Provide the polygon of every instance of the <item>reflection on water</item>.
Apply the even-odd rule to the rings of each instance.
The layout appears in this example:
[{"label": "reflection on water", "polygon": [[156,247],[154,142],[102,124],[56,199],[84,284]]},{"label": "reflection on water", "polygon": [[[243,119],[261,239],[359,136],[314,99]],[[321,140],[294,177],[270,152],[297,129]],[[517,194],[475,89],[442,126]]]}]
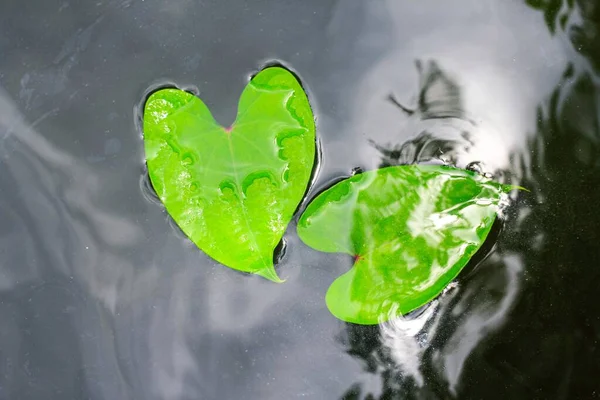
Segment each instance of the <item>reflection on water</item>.
[{"label": "reflection on water", "polygon": [[[600,164],[599,78],[600,58],[600,4],[595,0],[410,2],[265,1],[242,7],[232,1],[64,2],[60,0],[35,0],[25,7],[23,2],[0,1],[0,322],[0,399],[223,399],[568,398],[589,398],[598,394],[600,322],[596,297],[600,258],[598,247]],[[288,246],[280,264],[285,286],[265,283],[214,264],[172,228],[160,202],[148,200],[138,181],[143,167],[143,145],[135,124],[134,106],[151,83],[165,79],[183,86],[196,85],[219,120],[231,119],[247,74],[271,58],[285,60],[299,72],[313,100],[324,158],[312,195],[353,170],[410,162],[443,162],[476,169],[532,190],[515,198],[489,246],[480,254],[478,265],[461,274],[452,288],[420,311],[372,328],[343,324],[330,315],[322,298],[332,281],[350,268],[348,257],[314,252],[302,245],[291,226],[286,235]]]},{"label": "reflection on water", "polygon": [[[596,244],[599,221],[594,211],[600,182],[596,169],[600,166],[600,144],[597,71],[599,54],[588,51],[599,46],[598,27],[599,5],[590,1],[568,2],[537,2],[530,2],[541,10],[552,34],[557,29],[569,32],[574,46],[586,59],[576,57],[564,67],[563,76],[537,108],[536,129],[523,146],[515,148],[502,169],[484,170],[532,189],[531,195],[521,197],[513,207],[495,248],[476,273],[460,278],[456,287],[430,306],[425,324],[421,315],[399,319],[394,327],[381,326],[378,334],[362,332],[365,328],[349,324],[347,328],[354,340],[347,343],[349,353],[367,360],[368,369],[382,377],[382,391],[375,396],[354,385],[342,398],[346,399],[431,398],[446,398],[447,391],[460,398],[580,398],[594,396],[596,385],[588,380],[600,371],[595,343],[600,335],[600,325],[596,324],[599,308],[585,297],[593,295],[600,255]],[[431,86],[421,83],[418,108],[414,109],[395,103],[410,118],[418,117],[422,121],[439,118],[460,120],[453,129],[456,139],[446,137],[447,127],[440,124],[425,128],[410,140],[394,145],[373,144],[380,153],[382,165],[424,162],[434,159],[453,164],[477,160],[471,147],[481,138],[476,125],[459,133],[466,122],[460,86],[443,74],[443,63],[432,61],[430,70],[420,82],[438,81],[439,90],[432,96]],[[431,113],[424,99],[429,99],[437,113]],[[416,324],[423,330],[411,331],[412,324]]]},{"label": "reflection on water", "polygon": [[[383,393],[380,398],[387,398],[391,395],[406,395],[417,390],[424,395],[433,395],[437,388],[431,383],[436,378],[441,380],[437,384],[440,396],[446,390],[445,385],[454,393],[467,357],[490,330],[499,327],[516,298],[523,265],[518,257],[508,253],[501,256],[494,254],[485,262],[501,264],[494,275],[485,277],[474,290],[484,290],[490,283],[496,287],[500,284],[502,294],[491,301],[474,303],[471,298],[482,293],[475,293],[471,283],[478,277],[470,276],[465,286],[454,283],[441,297],[422,310],[381,325],[377,335],[364,333],[368,328],[348,323],[347,329],[353,332],[354,341],[346,343],[351,348],[350,354],[368,358],[368,364],[374,364],[373,373],[381,374],[383,382]],[[423,123],[422,130],[416,136],[401,144],[385,146],[371,142],[381,154],[381,166],[416,163],[439,162],[475,169],[484,174],[482,162],[473,159],[471,151],[475,141],[483,139],[475,136],[478,132],[476,124],[466,118],[460,86],[446,74],[437,62],[431,60],[426,71],[416,62],[421,75],[417,107],[413,110],[399,103],[392,96],[390,100],[409,118],[416,118],[415,125]],[[344,399],[359,398],[363,395],[359,386],[354,386],[344,395]],[[482,250],[476,259],[488,256],[490,247]],[[368,352],[354,352],[354,346],[370,348]]]},{"label": "reflection on water", "polygon": [[420,60],[416,64],[420,75],[419,94],[416,109],[410,109],[401,104],[392,94],[388,98],[391,103],[400,109],[407,117],[415,120],[414,125],[422,124],[421,131],[413,138],[402,143],[384,146],[371,141],[372,145],[381,153],[382,159],[380,167],[405,164],[422,163],[435,160],[455,166],[459,164],[459,158],[467,158],[473,143],[471,139],[473,132],[474,124],[466,118],[461,91],[457,83],[443,71],[435,61],[429,61],[424,71]]}]

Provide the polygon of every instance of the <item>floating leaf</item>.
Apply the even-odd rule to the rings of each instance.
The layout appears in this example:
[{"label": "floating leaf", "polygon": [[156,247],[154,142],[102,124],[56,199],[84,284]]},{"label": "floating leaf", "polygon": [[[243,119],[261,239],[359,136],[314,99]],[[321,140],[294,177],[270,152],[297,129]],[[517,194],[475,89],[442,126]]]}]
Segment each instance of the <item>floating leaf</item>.
[{"label": "floating leaf", "polygon": [[484,242],[494,222],[502,195],[512,188],[491,181],[472,172],[443,166],[425,165],[403,165],[362,173],[338,183],[315,198],[300,218],[298,233],[303,242],[315,249],[325,252],[346,253],[353,256],[355,261],[351,270],[336,279],[330,287],[326,296],[327,305],[333,315],[344,321],[360,324],[377,324],[399,314],[405,314],[427,303],[438,295],[459,273]]},{"label": "floating leaf", "polygon": [[315,123],[308,99],[300,84],[290,72],[280,67],[269,67],[257,74],[248,84],[240,97],[237,118],[231,127],[225,128],[215,121],[206,105],[192,94],[176,89],[163,89],[152,94],[145,105],[144,120],[144,135],[147,164],[152,185],[171,216],[186,235],[201,249],[220,263],[237,270],[258,274],[272,281],[280,282],[273,265],[273,254],[308,186],[315,158]]}]

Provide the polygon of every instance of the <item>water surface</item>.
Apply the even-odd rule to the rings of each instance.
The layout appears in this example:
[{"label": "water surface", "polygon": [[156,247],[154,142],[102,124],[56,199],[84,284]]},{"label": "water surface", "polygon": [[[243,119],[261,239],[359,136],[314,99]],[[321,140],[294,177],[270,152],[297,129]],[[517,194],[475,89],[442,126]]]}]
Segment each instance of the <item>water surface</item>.
[{"label": "water surface", "polygon": [[[0,396],[7,399],[307,399],[588,398],[598,397],[600,314],[596,295],[599,261],[600,134],[598,96],[600,5],[592,0],[547,1],[490,0],[441,2],[260,0],[253,2],[172,0],[72,2],[59,0],[7,1],[0,3]],[[169,82],[197,89],[219,122],[227,126],[235,117],[237,100],[250,75],[269,62],[278,60],[297,71],[313,102],[322,150],[320,171],[309,197],[354,171],[410,162],[443,162],[471,168],[532,190],[514,199],[490,244],[444,295],[419,314],[371,328],[337,321],[325,307],[324,294],[333,280],[351,267],[346,256],[318,253],[301,244],[292,223],[286,236],[287,250],[277,269],[285,285],[238,273],[210,260],[179,233],[159,202],[150,199],[144,185],[143,141],[135,115],[149,88]]]}]

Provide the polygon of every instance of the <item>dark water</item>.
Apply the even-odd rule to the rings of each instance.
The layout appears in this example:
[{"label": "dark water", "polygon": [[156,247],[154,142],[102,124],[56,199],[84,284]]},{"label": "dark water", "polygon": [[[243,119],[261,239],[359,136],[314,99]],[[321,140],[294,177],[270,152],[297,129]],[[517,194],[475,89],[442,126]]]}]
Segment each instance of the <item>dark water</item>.
[{"label": "dark water", "polygon": [[[106,1],[2,0],[0,10],[0,399],[391,399],[583,399],[600,397],[600,244],[600,120],[600,2],[593,0],[318,1],[148,0]],[[282,286],[217,265],[183,238],[145,187],[142,135],[136,125],[136,111],[148,88],[168,82],[197,87],[219,121],[226,125],[235,117],[237,99],[251,73],[276,59],[297,70],[314,103],[323,155],[318,178],[309,196],[353,171],[406,162],[445,162],[472,168],[532,190],[515,197],[491,242],[448,292],[419,314],[371,328],[338,322],[326,309],[324,295],[331,282],[350,267],[347,257],[314,252],[298,241],[293,224],[286,235],[287,249],[277,270],[288,281]]]}]

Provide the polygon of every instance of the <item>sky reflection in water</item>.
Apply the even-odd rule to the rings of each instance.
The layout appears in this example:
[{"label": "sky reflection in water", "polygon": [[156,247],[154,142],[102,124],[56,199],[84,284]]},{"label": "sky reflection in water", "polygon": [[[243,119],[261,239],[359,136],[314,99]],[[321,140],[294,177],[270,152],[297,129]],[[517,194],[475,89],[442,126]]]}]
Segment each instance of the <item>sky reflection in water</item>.
[{"label": "sky reflection in water", "polygon": [[[595,297],[600,257],[597,246],[599,165],[598,98],[598,3],[591,0],[563,2],[559,13],[528,6],[525,2],[478,1],[344,2],[259,1],[246,8],[228,1],[106,1],[91,5],[38,0],[32,3],[4,2],[0,5],[0,227],[0,398],[192,399],[367,398],[487,398],[490,393],[503,398],[586,398],[597,392],[599,312]],[[246,77],[267,60],[281,59],[298,71],[313,101],[323,153],[319,177],[310,197],[359,166],[365,170],[388,164],[442,159],[464,167],[476,161],[483,172],[533,190],[508,208],[506,221],[480,257],[442,297],[417,314],[375,328],[339,323],[329,313],[322,298],[331,282],[351,266],[345,256],[320,254],[305,247],[289,228],[287,252],[278,269],[287,281],[285,287],[235,273],[214,263],[171,228],[161,205],[148,200],[139,183],[143,172],[143,148],[134,113],[145,90],[158,82],[197,86],[219,122],[231,121]]]}]

